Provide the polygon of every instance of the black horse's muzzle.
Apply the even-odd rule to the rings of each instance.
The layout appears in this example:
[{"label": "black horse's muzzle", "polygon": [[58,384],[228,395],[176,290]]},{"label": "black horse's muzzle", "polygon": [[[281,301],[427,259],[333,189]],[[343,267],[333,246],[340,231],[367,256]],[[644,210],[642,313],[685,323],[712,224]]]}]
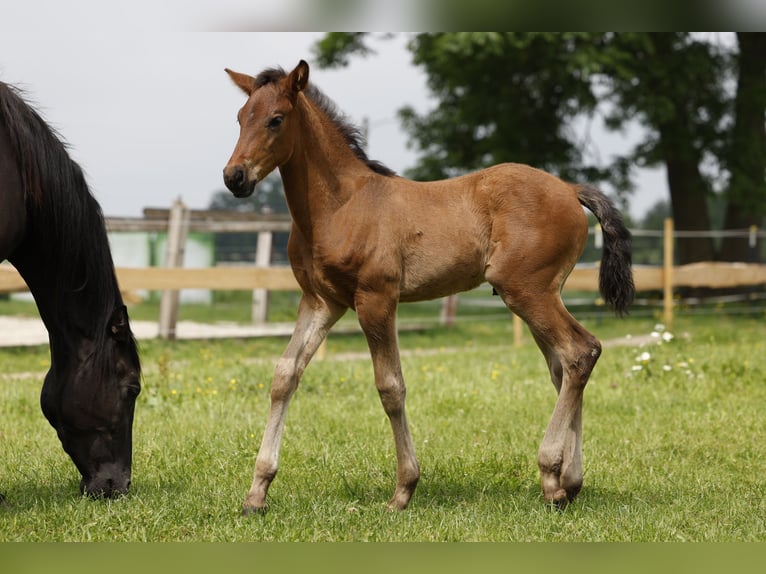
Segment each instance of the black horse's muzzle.
[{"label": "black horse's muzzle", "polygon": [[131,475],[130,471],[111,468],[101,469],[95,476],[87,478],[83,477],[80,483],[80,489],[81,493],[92,498],[115,498],[127,494],[131,483]]}]

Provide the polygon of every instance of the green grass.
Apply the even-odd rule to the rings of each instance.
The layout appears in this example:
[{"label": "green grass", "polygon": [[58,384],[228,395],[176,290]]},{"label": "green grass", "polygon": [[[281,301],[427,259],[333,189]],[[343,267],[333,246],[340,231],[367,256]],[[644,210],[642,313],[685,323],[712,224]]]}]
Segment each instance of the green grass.
[{"label": "green grass", "polygon": [[[268,514],[243,518],[239,514],[265,420],[273,364],[286,342],[280,339],[163,342],[146,340],[141,345],[144,379],[135,421],[133,486],[128,496],[112,501],[94,501],[78,496],[79,475],[39,410],[40,383],[48,361],[48,348],[0,349],[2,397],[0,401],[0,487],[11,505],[0,509],[0,541],[630,541],[766,541],[766,504],[762,493],[766,464],[766,344],[763,318],[715,316],[677,319],[673,341],[648,347],[606,347],[586,391],[584,413],[585,485],[578,499],[562,512],[545,504],[539,489],[536,453],[556,398],[542,359],[528,334],[522,347],[513,348],[511,321],[460,322],[455,328],[402,332],[403,369],[408,385],[408,413],[422,471],[421,482],[408,509],[395,514],[384,510],[394,486],[395,462],[390,428],[377,396],[363,338],[358,335],[330,335],[325,360],[312,362],[292,403],[283,444],[279,475],[270,489]],[[602,339],[647,334],[655,327],[653,318],[620,319],[588,319],[585,325]]]}]

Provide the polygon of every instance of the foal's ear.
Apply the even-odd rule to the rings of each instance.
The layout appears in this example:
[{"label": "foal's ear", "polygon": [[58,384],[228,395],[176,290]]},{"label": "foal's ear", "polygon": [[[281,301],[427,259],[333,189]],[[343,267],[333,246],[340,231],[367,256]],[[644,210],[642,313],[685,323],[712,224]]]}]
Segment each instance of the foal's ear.
[{"label": "foal's ear", "polygon": [[225,72],[229,75],[233,82],[244,92],[249,96],[252,92],[255,86],[255,78],[246,74],[235,72],[225,67]]},{"label": "foal's ear", "polygon": [[292,72],[288,75],[288,85],[293,93],[297,94],[299,92],[304,90],[308,82],[309,74],[309,66],[307,62],[302,59]]},{"label": "foal's ear", "polygon": [[108,327],[109,333],[112,338],[120,342],[128,342],[130,335],[130,331],[126,306],[122,305],[114,309],[110,318]]}]

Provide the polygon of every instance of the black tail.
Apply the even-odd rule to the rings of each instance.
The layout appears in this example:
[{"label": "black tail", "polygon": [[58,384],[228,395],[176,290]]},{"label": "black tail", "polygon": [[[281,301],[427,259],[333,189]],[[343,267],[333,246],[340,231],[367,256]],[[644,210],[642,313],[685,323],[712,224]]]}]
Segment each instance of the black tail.
[{"label": "black tail", "polygon": [[633,301],[635,293],[635,287],[632,273],[631,236],[623,221],[622,216],[607,196],[591,186],[584,185],[578,187],[578,198],[581,204],[591,211],[598,220],[601,226],[603,235],[603,251],[599,275],[599,289],[604,300],[620,315],[626,314],[629,304]]}]

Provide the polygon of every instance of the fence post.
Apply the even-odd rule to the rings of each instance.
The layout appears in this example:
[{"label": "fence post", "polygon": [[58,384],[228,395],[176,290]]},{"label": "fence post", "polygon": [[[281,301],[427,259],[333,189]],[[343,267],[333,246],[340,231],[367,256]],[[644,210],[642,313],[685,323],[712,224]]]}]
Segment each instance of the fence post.
[{"label": "fence post", "polygon": [[664,221],[663,246],[663,320],[667,329],[671,329],[673,322],[673,312],[674,308],[673,291],[674,250],[674,222],[672,218],[666,218]]},{"label": "fence post", "polygon": [[[252,322],[257,325],[267,323],[269,299],[269,291],[265,289],[254,289],[252,293]],[[255,266],[266,268],[270,266],[272,249],[273,235],[271,231],[260,231],[258,235],[255,259]]]},{"label": "fence post", "polygon": [[457,311],[458,301],[458,294],[452,294],[442,299],[442,308],[440,314],[440,324],[446,326],[454,326]]},{"label": "fence post", "polygon": [[[190,220],[190,211],[179,198],[171,206],[168,222],[168,232],[165,261],[165,268],[175,268],[183,266],[185,246]],[[166,290],[162,292],[160,304],[159,336],[164,339],[172,340],[176,339],[176,325],[178,316],[179,296],[179,290]]]},{"label": "fence post", "polygon": [[513,327],[514,339],[514,346],[518,347],[522,345],[523,331],[523,321],[519,316],[512,312]]}]

